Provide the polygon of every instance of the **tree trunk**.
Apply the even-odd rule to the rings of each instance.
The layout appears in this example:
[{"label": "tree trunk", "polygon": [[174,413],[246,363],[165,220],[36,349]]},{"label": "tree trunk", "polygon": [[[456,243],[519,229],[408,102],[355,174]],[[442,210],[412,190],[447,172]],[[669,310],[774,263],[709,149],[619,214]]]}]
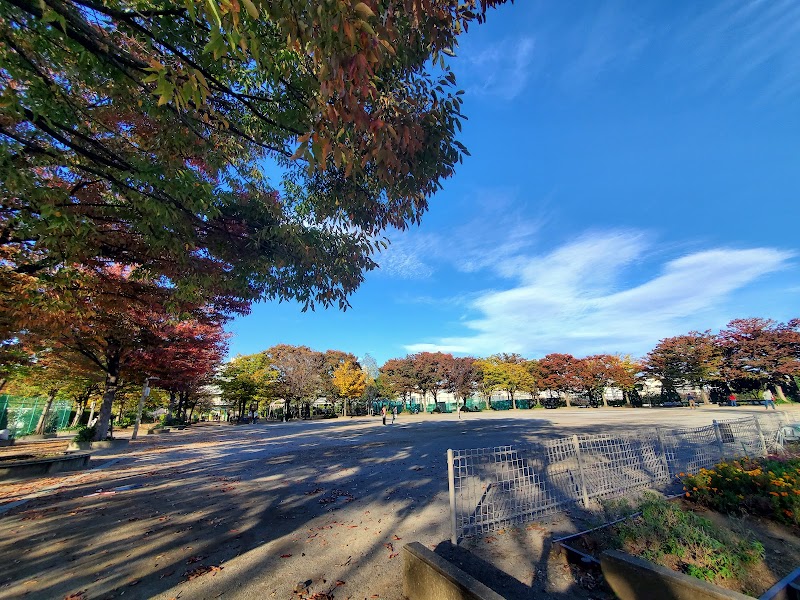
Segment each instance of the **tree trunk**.
[{"label": "tree trunk", "polygon": [[92,421],[94,418],[96,404],[96,400],[92,400],[90,407],[90,411],[89,418],[87,422],[87,423],[90,427],[92,425]]},{"label": "tree trunk", "polygon": [[173,416],[173,412],[175,408],[175,399],[176,391],[171,389],[169,392],[169,399],[167,411],[167,423],[171,422]]},{"label": "tree trunk", "polygon": [[516,402],[514,392],[508,392],[512,402],[512,409],[516,410],[517,406],[516,407]]},{"label": "tree trunk", "polygon": [[178,394],[178,403],[175,412],[175,418],[181,422],[185,422],[185,412],[186,408],[185,406],[187,398],[186,397],[186,392],[180,391]]},{"label": "tree trunk", "polygon": [[569,408],[571,407],[571,397],[569,393],[570,392],[564,392],[562,397],[564,398],[566,403],[566,407]]},{"label": "tree trunk", "polygon": [[608,402],[604,392],[606,390],[601,390],[600,394],[603,404],[604,407],[608,407]]},{"label": "tree trunk", "polygon": [[107,359],[107,367],[104,392],[100,409],[95,436],[93,441],[101,441],[105,439],[108,432],[113,403],[115,399],[118,383],[120,367],[120,359],[121,351],[117,348],[115,349],[110,349]]},{"label": "tree trunk", "polygon": [[776,394],[780,401],[785,402],[786,402],[786,398],[781,385],[775,385]]},{"label": "tree trunk", "polygon": [[43,434],[47,423],[51,408],[52,404],[57,393],[57,390],[50,392],[47,402],[43,411],[41,414],[34,433],[39,435]]},{"label": "tree trunk", "polygon": [[288,399],[284,399],[284,409],[283,420],[285,423],[288,419],[289,400]]},{"label": "tree trunk", "polygon": [[75,427],[79,424],[86,405],[89,399],[83,398],[79,398],[78,401],[78,405],[75,416],[69,427]]}]

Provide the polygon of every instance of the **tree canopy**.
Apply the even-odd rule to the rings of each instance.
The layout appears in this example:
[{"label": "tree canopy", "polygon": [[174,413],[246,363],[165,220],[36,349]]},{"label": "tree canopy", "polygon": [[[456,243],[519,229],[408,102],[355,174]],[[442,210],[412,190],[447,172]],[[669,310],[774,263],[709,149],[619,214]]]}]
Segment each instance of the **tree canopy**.
[{"label": "tree canopy", "polygon": [[[347,3],[268,2],[264,0],[159,1],[155,0],[0,0],[0,288],[16,285],[21,275],[41,277],[63,264],[133,264],[152,277],[165,277],[184,294],[201,294],[212,281],[236,299],[293,298],[306,305],[347,305],[347,297],[375,264],[371,256],[383,245],[382,231],[418,222],[431,196],[452,173],[466,149],[455,139],[461,126],[461,94],[443,55],[455,47],[458,35],[500,1],[390,0]],[[275,181],[264,174],[267,162],[278,168]]]}]

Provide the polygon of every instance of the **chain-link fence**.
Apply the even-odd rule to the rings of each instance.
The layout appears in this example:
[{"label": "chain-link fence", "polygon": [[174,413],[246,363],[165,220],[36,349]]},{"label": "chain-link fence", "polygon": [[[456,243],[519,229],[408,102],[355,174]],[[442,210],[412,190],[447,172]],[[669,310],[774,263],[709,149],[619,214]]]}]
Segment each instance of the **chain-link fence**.
[{"label": "chain-link fence", "polygon": [[[34,433],[42,414],[46,407],[48,402],[46,398],[29,398],[6,395],[0,395],[0,429],[8,429],[10,436],[16,438]],[[54,400],[50,407],[44,425],[44,432],[52,432],[68,427],[73,408],[70,400]]]},{"label": "chain-link fence", "polygon": [[463,538],[497,530],[513,524],[523,523],[577,504],[588,507],[600,499],[622,496],[627,492],[668,484],[680,473],[693,473],[728,458],[742,456],[763,456],[781,447],[780,428],[787,422],[784,413],[775,413],[758,417],[716,422],[704,427],[680,428],[648,428],[625,434],[578,435],[533,443],[528,445],[448,451],[448,465],[452,537],[453,544]]}]

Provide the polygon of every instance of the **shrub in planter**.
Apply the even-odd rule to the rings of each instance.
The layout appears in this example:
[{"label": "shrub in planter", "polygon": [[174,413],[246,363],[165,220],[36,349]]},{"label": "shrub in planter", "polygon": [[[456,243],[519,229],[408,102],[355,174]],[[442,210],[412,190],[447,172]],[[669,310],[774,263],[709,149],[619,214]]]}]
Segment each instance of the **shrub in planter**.
[{"label": "shrub in planter", "polygon": [[94,438],[96,431],[96,426],[89,427],[83,426],[78,429],[77,433],[73,439],[76,442],[91,442]]}]

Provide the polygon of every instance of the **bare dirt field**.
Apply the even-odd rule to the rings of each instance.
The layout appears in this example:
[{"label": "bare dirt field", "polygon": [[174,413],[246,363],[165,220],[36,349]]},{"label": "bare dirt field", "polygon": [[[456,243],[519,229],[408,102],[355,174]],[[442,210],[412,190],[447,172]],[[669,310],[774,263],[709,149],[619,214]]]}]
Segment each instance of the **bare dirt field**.
[{"label": "bare dirt field", "polygon": [[[401,546],[417,540],[433,549],[449,538],[446,450],[522,443],[544,436],[633,430],[648,425],[707,425],[712,419],[733,418],[765,411],[758,407],[697,409],[568,409],[469,413],[460,420],[454,415],[402,415],[394,425],[382,426],[379,417],[250,425],[208,424],[160,436],[144,436],[123,450],[94,452],[90,470],[0,485],[0,598],[295,598],[375,598],[401,600]],[[587,526],[581,515],[566,513],[545,522],[464,542],[496,566],[516,547],[529,559],[496,573],[500,587],[517,594],[535,592],[537,598],[603,598],[590,581],[577,581],[568,564],[550,552],[550,534],[577,531]]]}]

